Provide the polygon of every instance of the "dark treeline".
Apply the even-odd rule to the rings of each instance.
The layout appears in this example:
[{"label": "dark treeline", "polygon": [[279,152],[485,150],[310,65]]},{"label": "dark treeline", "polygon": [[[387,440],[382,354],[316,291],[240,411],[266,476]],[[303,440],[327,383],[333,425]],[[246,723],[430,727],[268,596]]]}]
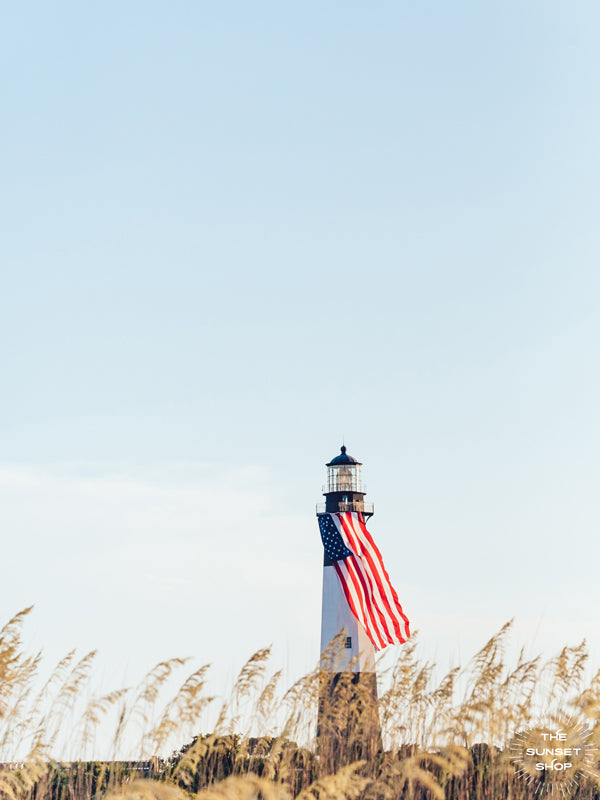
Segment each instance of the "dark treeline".
[{"label": "dark treeline", "polygon": [[124,787],[142,778],[178,786],[187,794],[195,794],[233,777],[258,776],[285,790],[288,797],[347,797],[356,800],[497,800],[537,800],[541,797],[569,797],[573,800],[600,800],[600,792],[590,780],[563,794],[566,784],[551,785],[547,780],[536,788],[517,775],[508,753],[481,743],[459,750],[455,748],[434,753],[422,751],[416,746],[406,746],[394,753],[381,751],[368,762],[357,762],[345,769],[337,763],[337,774],[328,775],[331,782],[318,791],[319,782],[324,776],[323,764],[319,756],[289,741],[270,737],[245,739],[237,735],[218,737],[208,735],[195,738],[170,758],[136,762],[77,762],[66,764],[54,763],[32,787],[29,796],[30,800],[91,800],[117,787]]}]

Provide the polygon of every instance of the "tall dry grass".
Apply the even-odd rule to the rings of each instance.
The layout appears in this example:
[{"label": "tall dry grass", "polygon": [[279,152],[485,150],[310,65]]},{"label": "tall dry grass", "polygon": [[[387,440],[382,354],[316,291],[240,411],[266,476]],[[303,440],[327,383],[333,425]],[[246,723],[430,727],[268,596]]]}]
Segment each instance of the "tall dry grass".
[{"label": "tall dry grass", "polygon": [[[21,629],[30,609],[23,610],[0,630],[0,797],[15,800],[88,800],[104,795],[115,800],[181,800],[194,794],[201,800],[272,800],[309,800],[423,798],[487,799],[539,797],[515,773],[508,748],[515,735],[538,724],[540,714],[547,720],[560,720],[565,712],[587,723],[595,743],[600,739],[600,670],[586,684],[587,652],[585,643],[564,649],[550,661],[520,656],[514,665],[507,664],[506,645],[510,622],[494,635],[464,668],[456,668],[439,678],[435,665],[420,659],[416,637],[399,649],[393,666],[380,672],[377,708],[382,737],[373,728],[373,696],[368,684],[356,684],[351,675],[342,676],[332,692],[324,691],[331,674],[320,665],[288,688],[282,686],[281,673],[271,669],[269,648],[257,651],[241,669],[230,695],[219,704],[207,689],[208,666],[197,668],[182,679],[178,690],[165,698],[165,690],[187,665],[183,658],[160,662],[135,689],[118,689],[102,696],[87,696],[95,655],[66,654],[43,684],[40,654],[26,655]],[[583,800],[600,797],[597,759],[574,797]],[[107,721],[112,723],[111,756],[95,762],[99,733]],[[214,707],[216,723],[210,731],[199,731],[207,707]],[[321,694],[321,724],[329,727],[314,741]],[[135,749],[135,758],[123,756],[126,748]],[[336,642],[327,657],[336,659]],[[545,782],[547,797],[552,784]]]}]

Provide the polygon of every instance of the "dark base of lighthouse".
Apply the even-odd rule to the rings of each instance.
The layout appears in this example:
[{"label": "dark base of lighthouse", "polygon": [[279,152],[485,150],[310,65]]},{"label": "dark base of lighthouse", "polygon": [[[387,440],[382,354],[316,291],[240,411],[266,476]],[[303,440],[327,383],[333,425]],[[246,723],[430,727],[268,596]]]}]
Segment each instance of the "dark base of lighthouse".
[{"label": "dark base of lighthouse", "polygon": [[358,760],[373,761],[382,750],[381,733],[378,710],[377,684],[375,672],[340,672],[336,673],[323,673],[320,678],[319,704],[317,728],[317,747],[322,775],[333,772],[340,767]]}]

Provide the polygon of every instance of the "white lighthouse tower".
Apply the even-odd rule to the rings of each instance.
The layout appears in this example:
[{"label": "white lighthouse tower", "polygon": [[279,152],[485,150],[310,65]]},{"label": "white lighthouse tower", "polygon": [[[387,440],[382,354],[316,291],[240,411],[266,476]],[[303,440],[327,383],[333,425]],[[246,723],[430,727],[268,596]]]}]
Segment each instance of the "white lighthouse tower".
[{"label": "white lighthouse tower", "polygon": [[[373,756],[381,741],[377,704],[377,691],[375,665],[375,649],[363,626],[352,612],[332,559],[324,552],[321,636],[321,659],[322,677],[319,701],[318,734],[320,753],[326,753],[332,770],[344,761]],[[347,453],[346,447],[342,445],[340,454],[327,463],[327,482],[323,489],[325,503],[317,506],[317,517],[326,518],[330,515],[351,512],[359,513],[365,519],[374,515],[373,505],[364,503],[365,493],[361,478],[361,463]],[[322,532],[327,520],[321,518],[320,525]]]}]

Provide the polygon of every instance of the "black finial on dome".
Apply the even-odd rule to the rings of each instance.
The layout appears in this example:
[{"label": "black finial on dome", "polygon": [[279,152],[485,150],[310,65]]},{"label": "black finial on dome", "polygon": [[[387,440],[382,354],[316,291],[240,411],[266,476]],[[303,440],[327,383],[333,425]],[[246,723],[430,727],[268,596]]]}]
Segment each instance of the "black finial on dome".
[{"label": "black finial on dome", "polygon": [[361,465],[361,462],[359,462],[353,457],[347,454],[347,449],[345,445],[342,445],[341,450],[341,454],[332,459],[326,466],[333,466],[346,464],[350,464]]}]

